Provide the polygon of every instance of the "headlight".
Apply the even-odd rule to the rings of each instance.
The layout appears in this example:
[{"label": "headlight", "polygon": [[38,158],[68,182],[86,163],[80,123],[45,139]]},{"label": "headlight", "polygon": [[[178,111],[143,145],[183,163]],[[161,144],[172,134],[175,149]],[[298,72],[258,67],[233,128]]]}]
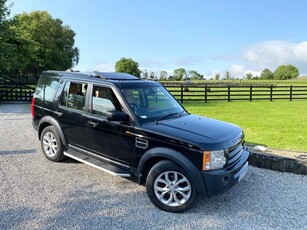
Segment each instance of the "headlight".
[{"label": "headlight", "polygon": [[204,151],[203,154],[203,159],[202,170],[207,171],[205,170],[210,170],[223,168],[226,162],[226,158],[224,154],[224,150],[219,150],[217,151]]}]

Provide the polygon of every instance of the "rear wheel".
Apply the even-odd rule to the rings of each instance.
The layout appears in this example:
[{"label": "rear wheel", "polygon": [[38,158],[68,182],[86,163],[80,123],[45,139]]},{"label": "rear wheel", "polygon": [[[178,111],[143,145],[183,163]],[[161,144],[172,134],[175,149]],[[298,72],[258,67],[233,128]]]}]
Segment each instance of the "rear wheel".
[{"label": "rear wheel", "polygon": [[170,212],[182,212],[187,210],[192,207],[196,200],[197,200],[198,194],[188,174],[179,166],[175,163],[171,161],[167,160],[163,160],[154,165],[150,171],[147,178],[146,183],[147,194],[154,205],[160,209]]},{"label": "rear wheel", "polygon": [[63,148],[62,143],[54,127],[53,126],[49,126],[45,128],[44,128],[41,134],[41,145],[43,152],[46,157],[47,158],[52,161],[60,161],[64,159],[65,157],[65,155],[63,153]]}]

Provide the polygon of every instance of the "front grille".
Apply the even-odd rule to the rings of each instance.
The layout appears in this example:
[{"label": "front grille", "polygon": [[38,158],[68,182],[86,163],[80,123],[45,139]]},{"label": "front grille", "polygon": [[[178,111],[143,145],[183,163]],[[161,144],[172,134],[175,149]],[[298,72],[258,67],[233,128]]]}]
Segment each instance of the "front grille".
[{"label": "front grille", "polygon": [[[226,169],[230,170],[234,168],[234,167],[241,158],[244,152],[244,144],[243,140],[237,144],[233,146],[228,149],[228,154],[226,154],[226,158],[227,162],[225,166]],[[235,169],[238,170],[240,169]]]}]

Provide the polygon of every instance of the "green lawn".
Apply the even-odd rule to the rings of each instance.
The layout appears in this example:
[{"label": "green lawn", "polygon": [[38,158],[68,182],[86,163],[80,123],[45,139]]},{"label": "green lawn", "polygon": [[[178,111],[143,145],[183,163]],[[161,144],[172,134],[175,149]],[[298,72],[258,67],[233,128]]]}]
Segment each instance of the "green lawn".
[{"label": "green lawn", "polygon": [[258,144],[274,148],[280,149],[302,151],[307,152],[307,103],[306,99],[301,101],[277,101],[237,102],[211,102],[207,103],[199,102],[186,102],[182,105],[191,113],[218,119],[239,125],[244,130],[245,134],[246,142],[250,144]]},{"label": "green lawn", "polygon": [[[307,83],[307,76],[303,77],[301,77],[293,79],[287,80],[247,80],[243,79],[237,80],[202,80],[190,81],[193,83],[199,83],[203,85],[206,84],[224,84],[229,85],[227,84],[233,85],[231,84],[244,85],[277,85],[281,86],[296,85],[306,85]],[[185,81],[162,81],[163,83],[168,84],[173,84],[171,83],[180,84],[184,84],[187,82]]]}]

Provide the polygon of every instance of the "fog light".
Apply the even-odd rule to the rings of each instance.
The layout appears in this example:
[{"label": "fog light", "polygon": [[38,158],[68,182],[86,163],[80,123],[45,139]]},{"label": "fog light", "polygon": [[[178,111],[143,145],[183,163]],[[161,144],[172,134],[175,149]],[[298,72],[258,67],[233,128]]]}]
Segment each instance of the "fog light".
[{"label": "fog light", "polygon": [[227,176],[222,179],[222,183],[225,187],[229,182],[229,176],[228,178]]}]

